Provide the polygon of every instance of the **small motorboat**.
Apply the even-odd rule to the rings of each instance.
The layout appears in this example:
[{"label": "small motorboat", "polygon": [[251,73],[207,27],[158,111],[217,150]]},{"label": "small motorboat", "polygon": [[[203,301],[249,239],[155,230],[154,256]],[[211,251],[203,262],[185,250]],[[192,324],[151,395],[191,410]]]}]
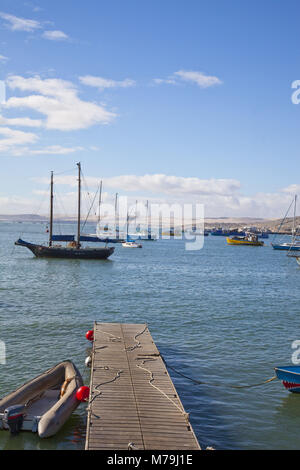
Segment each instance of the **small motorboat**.
[{"label": "small motorboat", "polygon": [[19,388],[5,397],[0,402],[0,429],[9,430],[12,434],[16,434],[22,431],[30,431],[36,433],[42,438],[49,438],[57,433],[80,403],[76,396],[78,389],[82,388],[83,382],[81,375],[74,364],[70,361],[65,361],[60,363],[23,385]]},{"label": "small motorboat", "polygon": [[258,240],[258,236],[256,234],[248,233],[244,236],[235,236],[230,238],[228,237],[226,242],[230,245],[242,245],[259,246],[263,246],[264,242]]},{"label": "small motorboat", "polygon": [[287,366],[285,367],[276,367],[275,370],[276,375],[279,380],[281,380],[285,388],[290,392],[296,393],[300,393],[300,366]]},{"label": "small motorboat", "polygon": [[139,244],[135,242],[129,241],[122,243],[122,246],[126,248],[142,248],[142,244]]}]

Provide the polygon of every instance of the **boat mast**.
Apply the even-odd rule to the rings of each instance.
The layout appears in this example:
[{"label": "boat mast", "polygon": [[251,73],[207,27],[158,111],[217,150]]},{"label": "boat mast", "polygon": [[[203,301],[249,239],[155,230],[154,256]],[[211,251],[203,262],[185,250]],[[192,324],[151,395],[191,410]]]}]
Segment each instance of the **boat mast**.
[{"label": "boat mast", "polygon": [[101,215],[101,211],[102,195],[102,180],[100,183],[99,201],[99,206],[98,223],[99,228],[100,226]]},{"label": "boat mast", "polygon": [[292,233],[293,231],[292,235],[293,239],[294,240],[296,236],[296,209],[297,199],[297,195],[295,195],[294,206],[294,213],[293,226]]},{"label": "boat mast", "polygon": [[148,233],[148,240],[151,240],[152,237],[151,232],[151,216],[149,208],[149,202],[147,199],[147,205],[146,203],[147,211],[147,217]]},{"label": "boat mast", "polygon": [[127,242],[129,238],[129,214],[127,210],[127,232],[126,236],[127,234],[126,239]]},{"label": "boat mast", "polygon": [[118,205],[118,193],[116,193],[115,200],[115,235],[116,239],[119,239],[119,222]]},{"label": "boat mast", "polygon": [[78,211],[77,230],[77,239],[76,248],[79,249],[80,247],[80,229],[81,211],[81,163],[77,163],[78,169]]},{"label": "boat mast", "polygon": [[50,196],[50,220],[49,239],[49,247],[53,246],[52,245],[53,227],[53,170],[51,173]]}]

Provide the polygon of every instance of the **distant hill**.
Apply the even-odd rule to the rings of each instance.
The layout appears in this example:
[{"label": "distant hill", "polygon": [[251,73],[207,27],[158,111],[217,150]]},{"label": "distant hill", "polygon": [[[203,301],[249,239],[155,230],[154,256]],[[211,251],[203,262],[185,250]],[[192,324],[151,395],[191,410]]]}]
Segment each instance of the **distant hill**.
[{"label": "distant hill", "polygon": [[1,215],[0,213],[0,221],[47,221],[48,218],[44,216],[41,216],[33,214],[26,214],[6,215]]}]

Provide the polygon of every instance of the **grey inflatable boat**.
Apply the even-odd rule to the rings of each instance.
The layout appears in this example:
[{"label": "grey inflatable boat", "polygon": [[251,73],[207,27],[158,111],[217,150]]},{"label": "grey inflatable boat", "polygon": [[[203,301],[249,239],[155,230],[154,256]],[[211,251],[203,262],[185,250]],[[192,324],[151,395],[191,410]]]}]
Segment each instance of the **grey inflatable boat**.
[{"label": "grey inflatable boat", "polygon": [[76,391],[84,384],[81,376],[75,365],[70,361],[65,361],[58,364],[32,380],[23,385],[15,391],[0,400],[0,429],[9,430],[12,434],[16,434],[21,431],[25,430],[39,433],[39,437],[44,438],[50,437],[56,434],[80,403],[76,397]]}]

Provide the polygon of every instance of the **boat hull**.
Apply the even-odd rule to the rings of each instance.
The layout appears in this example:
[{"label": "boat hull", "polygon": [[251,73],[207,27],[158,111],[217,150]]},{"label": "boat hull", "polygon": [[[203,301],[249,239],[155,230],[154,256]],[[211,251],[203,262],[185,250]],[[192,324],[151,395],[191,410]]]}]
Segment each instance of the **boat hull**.
[{"label": "boat hull", "polygon": [[73,259],[85,259],[104,260],[111,256],[114,252],[115,248],[114,247],[92,248],[67,248],[54,246],[50,247],[29,243],[22,240],[18,240],[14,245],[26,247],[37,257],[40,258],[50,258]]},{"label": "boat hull", "polygon": [[259,246],[263,246],[264,244],[264,242],[258,241],[254,242],[256,241],[240,240],[235,240],[227,237],[227,243],[230,245],[242,245]]},{"label": "boat hull", "polygon": [[300,251],[300,246],[295,246],[287,244],[280,244],[274,245],[276,244],[271,244],[274,250],[278,250],[293,251]]},{"label": "boat hull", "polygon": [[294,393],[300,393],[300,366],[288,366],[286,367],[281,367],[275,368],[275,372],[278,379],[281,380],[284,386],[289,392]]},{"label": "boat hull", "polygon": [[[47,438],[56,434],[68,419],[72,413],[80,404],[76,397],[76,392],[83,384],[82,378],[76,366],[70,361],[64,361],[23,385],[19,388],[5,397],[0,402],[0,429],[9,430],[4,418],[6,410],[11,407],[23,405],[25,412],[20,431],[26,431],[37,432],[40,438]],[[65,386],[65,393],[61,396],[62,386]]]}]

